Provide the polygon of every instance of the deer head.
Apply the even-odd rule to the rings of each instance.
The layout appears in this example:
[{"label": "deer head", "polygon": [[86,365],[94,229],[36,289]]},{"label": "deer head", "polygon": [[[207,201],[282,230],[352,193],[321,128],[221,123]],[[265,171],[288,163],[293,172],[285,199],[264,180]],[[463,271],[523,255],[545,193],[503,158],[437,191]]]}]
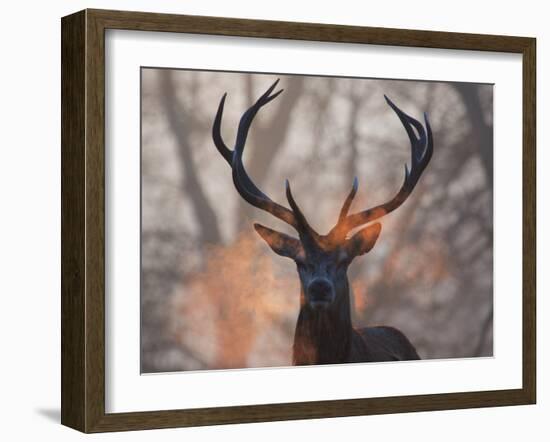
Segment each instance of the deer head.
[{"label": "deer head", "polygon": [[255,229],[276,254],[295,260],[302,287],[302,308],[318,311],[325,311],[336,305],[349,305],[349,290],[347,276],[347,269],[353,259],[370,251],[376,243],[381,231],[381,224],[371,222],[381,218],[401,206],[411,193],[430,160],[433,152],[432,132],[426,114],[424,114],[426,128],[418,121],[401,111],[386,95],[385,100],[398,116],[406,131],[411,143],[411,167],[405,166],[405,176],[403,184],[394,198],[383,204],[352,214],[348,213],[358,188],[357,177],[353,182],[352,188],[341,209],[337,223],[326,236],[318,234],[309,224],[294,198],[288,180],[286,180],[286,195],[290,209],[273,201],[254,184],[244,168],[242,157],[249,129],[253,120],[259,109],[275,99],[283,90],[272,94],[279,81],[278,79],[241,117],[233,151],[228,148],[221,137],[221,121],[227,93],[221,99],[213,125],[213,140],[218,150],[231,167],[234,185],[242,198],[252,205],[269,213],[290,225],[297,231],[298,239],[258,224],[254,224]]}]

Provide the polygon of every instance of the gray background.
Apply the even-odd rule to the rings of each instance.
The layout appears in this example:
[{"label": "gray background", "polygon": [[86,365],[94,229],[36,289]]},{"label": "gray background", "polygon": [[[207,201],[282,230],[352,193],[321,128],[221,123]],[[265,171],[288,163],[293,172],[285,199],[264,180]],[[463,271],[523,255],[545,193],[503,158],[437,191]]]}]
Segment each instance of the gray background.
[{"label": "gray background", "polygon": [[241,200],[232,183],[230,169],[213,145],[210,128],[221,96],[228,91],[222,131],[227,144],[232,146],[240,116],[277,77],[285,93],[261,110],[253,123],[245,152],[245,166],[257,185],[275,200],[285,205],[284,178],[291,180],[293,192],[311,224],[323,234],[331,228],[355,175],[359,177],[359,190],[351,212],[385,202],[394,195],[403,181],[403,164],[410,161],[410,144],[401,123],[382,98],[385,93],[408,114],[420,120],[425,110],[429,115],[435,138],[435,155],[410,199],[395,212],[385,217],[381,236],[372,252],[356,260],[348,272],[354,291],[354,322],[356,326],[383,324],[398,327],[412,340],[422,358],[450,358],[492,355],[492,85],[336,78],[151,69],[142,69],[142,259],[141,370],[148,372],[289,365],[294,327],[299,307],[299,285],[293,262],[275,255],[251,228],[254,220],[292,234],[291,228]]}]

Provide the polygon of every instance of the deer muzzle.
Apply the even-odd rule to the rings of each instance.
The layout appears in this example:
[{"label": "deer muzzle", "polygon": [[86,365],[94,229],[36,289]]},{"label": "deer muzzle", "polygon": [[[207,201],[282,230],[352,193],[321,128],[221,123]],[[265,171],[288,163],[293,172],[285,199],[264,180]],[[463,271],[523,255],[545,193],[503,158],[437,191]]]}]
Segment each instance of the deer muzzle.
[{"label": "deer muzzle", "polygon": [[317,278],[312,280],[309,284],[307,288],[307,299],[309,304],[314,308],[321,308],[329,306],[334,300],[335,296],[334,286],[328,279],[324,278]]}]

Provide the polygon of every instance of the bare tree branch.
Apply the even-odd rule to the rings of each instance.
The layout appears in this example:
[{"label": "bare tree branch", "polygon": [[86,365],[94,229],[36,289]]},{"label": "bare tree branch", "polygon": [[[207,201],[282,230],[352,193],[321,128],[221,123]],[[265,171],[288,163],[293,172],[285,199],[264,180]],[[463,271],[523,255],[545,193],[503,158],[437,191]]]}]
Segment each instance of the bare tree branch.
[{"label": "bare tree branch", "polygon": [[179,103],[173,77],[173,72],[169,70],[161,70],[159,74],[159,84],[165,108],[166,115],[172,132],[176,139],[178,156],[183,172],[184,179],[182,183],[182,189],[191,199],[199,228],[201,241],[205,243],[215,244],[221,242],[221,234],[218,225],[217,216],[210,203],[202,187],[194,164],[192,150],[189,139],[191,128],[185,125],[187,111],[184,106]]}]

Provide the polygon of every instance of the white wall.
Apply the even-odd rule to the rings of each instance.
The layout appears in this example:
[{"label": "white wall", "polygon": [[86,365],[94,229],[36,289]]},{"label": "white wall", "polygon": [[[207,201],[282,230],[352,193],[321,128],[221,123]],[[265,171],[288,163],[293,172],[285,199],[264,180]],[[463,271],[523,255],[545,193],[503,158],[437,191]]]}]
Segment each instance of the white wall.
[{"label": "white wall", "polygon": [[[86,7],[332,23],[532,36],[538,39],[538,91],[539,269],[549,268],[549,235],[544,228],[550,221],[550,204],[542,190],[550,186],[550,175],[543,176],[543,169],[550,167],[550,154],[542,148],[550,144],[550,131],[544,123],[550,118],[549,84],[542,79],[550,78],[550,29],[543,1],[513,2],[513,9],[502,2],[463,1],[459,2],[428,1],[360,2],[349,0],[334,2],[303,2],[283,0],[268,2],[206,0],[182,2],[164,0],[127,2],[110,0],[29,2],[5,2],[2,10],[0,88],[0,214],[0,293],[3,299],[0,322],[2,368],[0,379],[0,432],[4,440],[20,440],[35,437],[64,441],[82,439],[83,435],[59,425],[60,367],[60,96],[60,17]],[[96,439],[147,440],[207,440],[216,438],[250,440],[274,440],[303,437],[308,439],[331,440],[347,436],[365,439],[447,441],[470,439],[516,440],[528,436],[530,440],[547,440],[550,430],[546,419],[550,412],[550,389],[545,373],[549,371],[550,348],[548,344],[549,322],[542,317],[550,305],[544,294],[550,292],[550,276],[539,271],[538,305],[539,405],[532,406],[289,422],[101,435]]]}]

